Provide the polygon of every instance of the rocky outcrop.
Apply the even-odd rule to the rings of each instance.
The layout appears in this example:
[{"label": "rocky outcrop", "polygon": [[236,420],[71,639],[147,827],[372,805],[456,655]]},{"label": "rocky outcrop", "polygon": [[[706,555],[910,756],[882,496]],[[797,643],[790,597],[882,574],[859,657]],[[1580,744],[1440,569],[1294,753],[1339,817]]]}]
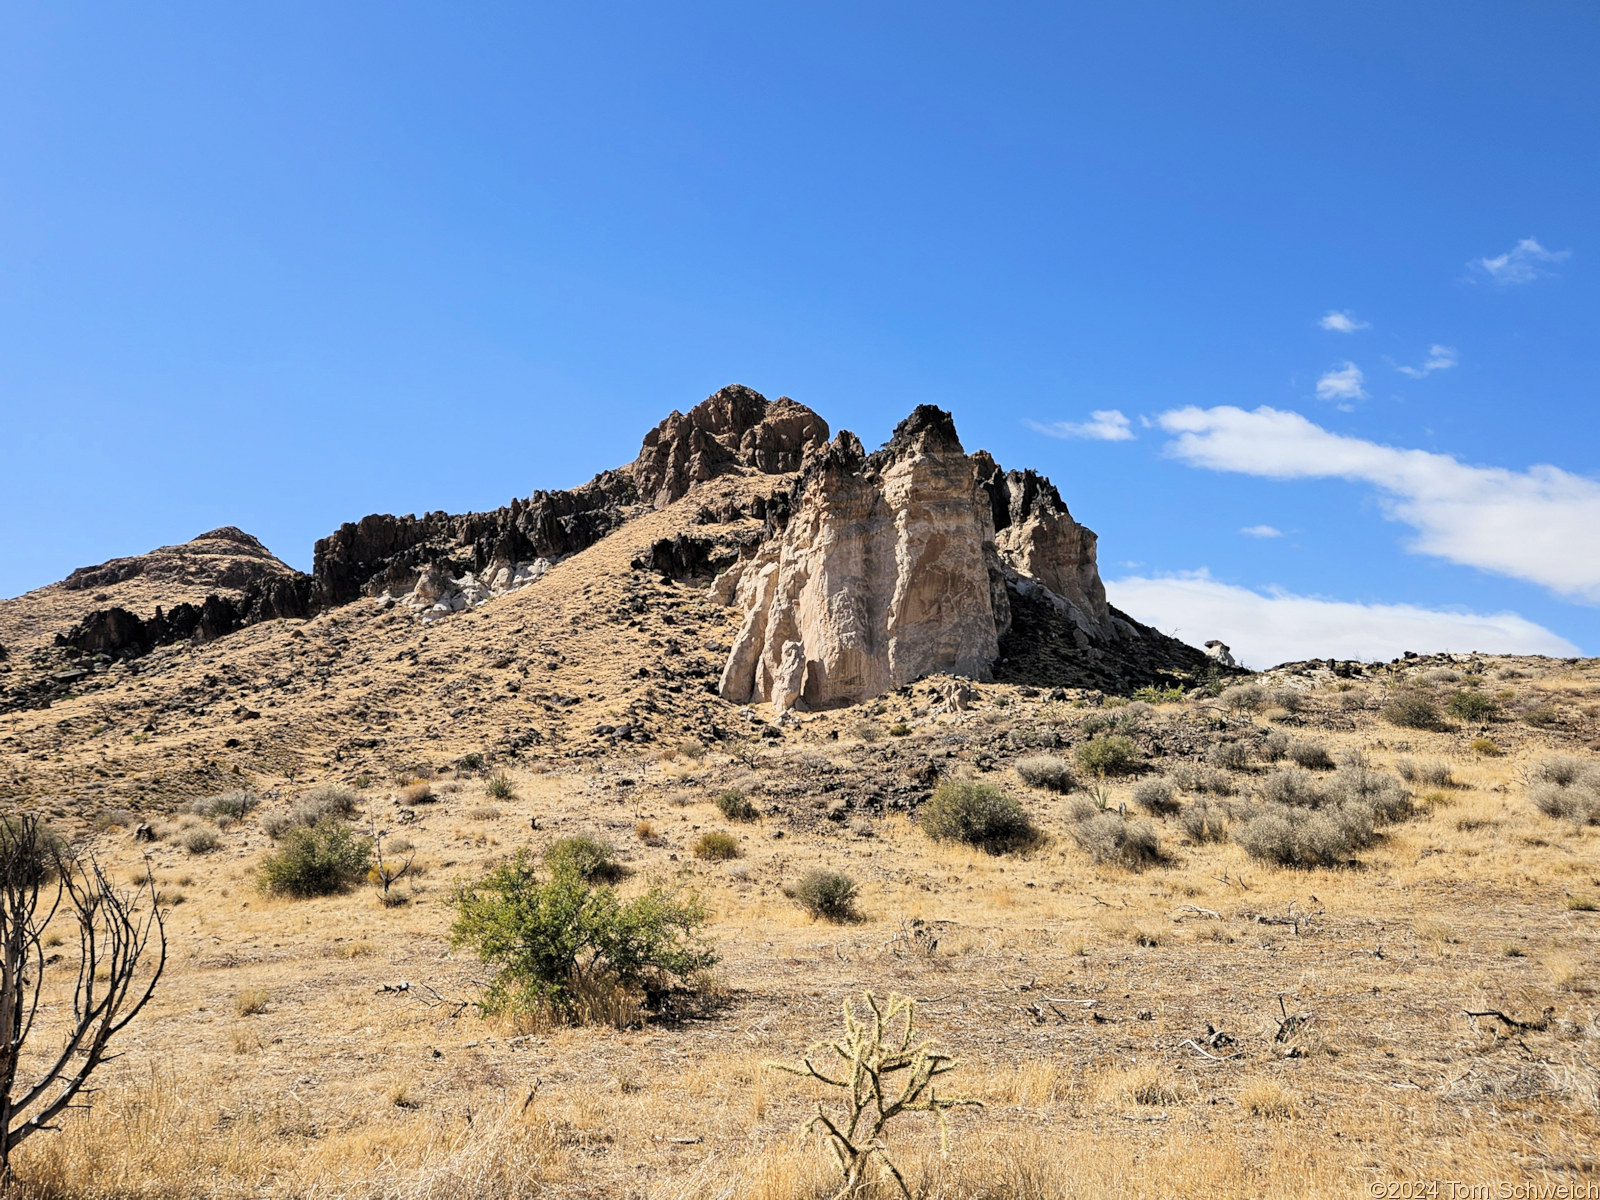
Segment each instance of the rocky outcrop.
[{"label": "rocky outcrop", "polygon": [[[1136,624],[1109,607],[1096,565],[1096,536],[1073,519],[1051,481],[1030,471],[1004,472],[987,453],[965,454],[948,412],[922,405],[897,427],[889,443],[869,457],[847,430],[807,460],[786,504],[772,507],[788,517],[755,554],[715,580],[710,593],[740,607],[745,615],[720,679],[721,694],[734,702],[770,701],[777,710],[861,701],[935,672],[985,681],[1009,661],[1017,612],[1048,648],[1074,656],[1095,686],[1138,676],[1143,683],[1194,667],[1200,653]],[[1079,682],[1057,656],[1036,659],[1054,683]]]},{"label": "rocky outcrop", "polygon": [[422,517],[373,515],[348,524],[315,544],[312,601],[319,611],[363,596],[411,594],[425,570],[436,569],[458,580],[470,575],[495,590],[490,578],[496,571],[530,569],[537,560],[556,560],[592,546],[646,506],[660,508],[682,496],[694,485],[732,470],[747,469],[773,474],[797,471],[807,450],[827,441],[827,424],[808,408],[784,397],[771,402],[749,388],[731,384],[684,414],[675,411],[646,435],[638,458],[627,466],[598,475],[588,483],[566,491],[539,491],[491,512],[456,515],[436,511]]},{"label": "rocky outcrop", "polygon": [[258,539],[230,525],[204,533],[184,544],[160,547],[145,554],[114,559],[97,565],[77,568],[58,585],[65,591],[102,589],[137,578],[222,590],[241,590],[271,581],[292,578],[301,574],[277,559]]},{"label": "rocky outcrop", "polygon": [[742,568],[736,596],[746,615],[721,679],[721,694],[734,701],[769,700],[781,711],[801,703],[813,707],[866,698],[937,670],[987,680],[1009,621],[1008,601],[987,500],[947,412],[923,405],[899,425],[887,446],[868,457],[854,435],[845,431],[807,463],[795,487],[792,515],[785,529]]},{"label": "rocky outcrop", "polygon": [[55,644],[91,654],[105,653],[113,658],[137,658],[157,647],[189,640],[206,642],[264,620],[305,617],[309,615],[310,577],[298,575],[253,582],[238,595],[211,594],[200,604],[183,602],[166,609],[158,605],[150,618],[141,618],[120,605],[90,613],[69,631],[56,635]]}]

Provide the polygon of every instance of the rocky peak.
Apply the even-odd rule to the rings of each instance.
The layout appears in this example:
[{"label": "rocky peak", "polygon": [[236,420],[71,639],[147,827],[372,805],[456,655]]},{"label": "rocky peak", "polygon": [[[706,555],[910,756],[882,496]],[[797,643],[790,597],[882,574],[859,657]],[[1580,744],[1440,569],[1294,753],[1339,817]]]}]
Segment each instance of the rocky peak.
[{"label": "rocky peak", "polygon": [[680,498],[692,487],[738,466],[775,474],[799,470],[807,451],[828,441],[828,424],[808,408],[786,397],[771,402],[750,388],[735,384],[723,388],[685,414],[675,410],[645,436],[639,456],[630,469],[641,498],[658,509]]}]

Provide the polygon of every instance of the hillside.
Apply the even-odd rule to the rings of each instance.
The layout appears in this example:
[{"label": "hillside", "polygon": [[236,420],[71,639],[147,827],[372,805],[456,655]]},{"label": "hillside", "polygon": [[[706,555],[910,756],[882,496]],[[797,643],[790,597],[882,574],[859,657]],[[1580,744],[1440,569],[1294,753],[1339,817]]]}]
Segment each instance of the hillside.
[{"label": "hillside", "polygon": [[[236,530],[111,565],[5,603],[18,662],[94,662],[95,669],[0,716],[0,792],[8,812],[37,811],[131,886],[150,872],[167,916],[169,963],[152,1005],[118,1037],[92,1105],[18,1152],[19,1194],[47,1197],[444,1197],[822,1200],[836,1188],[815,1138],[796,1135],[824,1090],[767,1068],[836,1033],[840,1003],[869,989],[921,1000],[923,1026],[958,1062],[943,1093],[984,1102],[952,1114],[949,1158],[929,1120],[907,1117],[889,1142],[917,1197],[1034,1200],[1090,1194],[1341,1197],[1400,1178],[1597,1186],[1600,1025],[1600,662],[1461,654],[1231,671],[1104,602],[1094,541],[1047,479],[963,449],[948,413],[918,408],[876,452],[797,405],[727,389],[648,434],[638,460],[568,493],[540,493],[488,514],[365,517],[320,541],[311,575],[294,573]],[[494,968],[451,937],[457,891],[525,849],[534,861],[575,835],[601,843],[623,900],[658,885],[702,900],[716,967],[651,992],[608,992],[588,1023],[478,1013]],[[412,871],[386,891],[369,875],[305,900],[266,890],[267,867],[329,795],[328,829],[373,839]],[[1007,841],[934,836],[951,796],[1018,810],[1028,830]],[[76,970],[75,933],[51,926],[44,1029],[60,1021]],[[154,605],[208,604],[235,624],[150,645]],[[845,875],[856,897],[835,922],[798,903],[811,871]],[[54,639],[137,632],[95,658]],[[305,603],[304,616],[271,615],[260,597]]]}]

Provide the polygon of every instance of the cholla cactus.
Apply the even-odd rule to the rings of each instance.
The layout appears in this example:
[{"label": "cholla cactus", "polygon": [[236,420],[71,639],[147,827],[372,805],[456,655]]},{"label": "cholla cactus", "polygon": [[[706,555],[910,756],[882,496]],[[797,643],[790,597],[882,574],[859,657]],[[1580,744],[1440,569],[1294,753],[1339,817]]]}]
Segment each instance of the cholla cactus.
[{"label": "cholla cactus", "polygon": [[[844,1178],[836,1199],[855,1195],[863,1185],[869,1159],[877,1157],[908,1199],[911,1195],[903,1177],[889,1157],[881,1136],[889,1122],[904,1112],[933,1113],[939,1126],[941,1152],[948,1152],[948,1110],[960,1106],[982,1106],[978,1100],[937,1096],[932,1081],[956,1068],[955,1060],[932,1050],[932,1039],[916,1042],[915,1001],[892,992],[885,1003],[868,991],[863,994],[867,1012],[859,1015],[851,1001],[842,1003],[843,1038],[811,1049],[800,1065],[770,1062],[767,1067],[821,1082],[846,1093],[844,1114],[830,1115],[821,1103],[801,1132],[822,1131]],[[836,1057],[839,1063],[819,1069],[812,1059],[827,1051]]]}]

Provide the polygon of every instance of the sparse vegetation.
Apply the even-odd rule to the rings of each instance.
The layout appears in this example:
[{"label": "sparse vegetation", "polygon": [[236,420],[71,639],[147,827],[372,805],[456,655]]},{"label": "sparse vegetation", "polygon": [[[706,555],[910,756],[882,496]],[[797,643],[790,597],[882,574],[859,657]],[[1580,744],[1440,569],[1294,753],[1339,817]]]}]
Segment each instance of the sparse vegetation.
[{"label": "sparse vegetation", "polygon": [[484,790],[487,797],[491,799],[505,801],[515,798],[515,785],[510,775],[502,771],[491,776],[485,781]]},{"label": "sparse vegetation", "polygon": [[792,899],[814,917],[838,923],[855,919],[858,887],[850,877],[840,872],[821,869],[814,869],[807,872],[794,887]]},{"label": "sparse vegetation", "polygon": [[1481,736],[1474,739],[1470,745],[1473,752],[1482,757],[1501,757],[1505,754],[1502,749],[1493,739],[1486,736]]},{"label": "sparse vegetation", "polygon": [[1287,757],[1301,768],[1315,770],[1332,770],[1335,764],[1332,756],[1322,742],[1303,740],[1295,740],[1288,746]]},{"label": "sparse vegetation", "polygon": [[995,854],[1023,848],[1037,839],[1038,831],[1016,800],[990,785],[964,780],[947,780],[940,783],[919,814],[918,820],[923,833],[937,841],[958,841]]},{"label": "sparse vegetation", "polygon": [[1140,808],[1154,816],[1165,816],[1177,811],[1178,807],[1173,783],[1167,779],[1158,777],[1143,781],[1134,788],[1133,795],[1134,803]]},{"label": "sparse vegetation", "polygon": [[430,782],[420,781],[408,785],[402,788],[399,797],[401,804],[410,807],[434,803],[437,799]]},{"label": "sparse vegetation", "polygon": [[1218,769],[1232,771],[1242,771],[1249,767],[1251,759],[1250,748],[1241,740],[1228,740],[1212,745],[1207,754],[1207,763]]},{"label": "sparse vegetation", "polygon": [[1451,715],[1468,722],[1479,722],[1490,719],[1498,713],[1498,706],[1494,699],[1474,689],[1463,689],[1453,693],[1446,706]]},{"label": "sparse vegetation", "polygon": [[1061,793],[1070,792],[1078,785],[1071,763],[1058,757],[1047,755],[1036,755],[1018,760],[1014,766],[1019,777],[1025,784]]},{"label": "sparse vegetation", "polygon": [[1070,832],[1074,840],[1096,863],[1113,862],[1136,868],[1160,862],[1163,858],[1157,833],[1148,821],[1128,819],[1116,811],[1100,810],[1089,801],[1080,801],[1073,810]]},{"label": "sparse vegetation", "polygon": [[1197,845],[1222,842],[1228,839],[1228,813],[1223,807],[1206,800],[1200,800],[1183,807],[1177,820],[1189,844]]},{"label": "sparse vegetation", "polygon": [[260,799],[255,793],[246,789],[236,789],[194,802],[190,807],[190,811],[197,815],[219,821],[238,822],[260,805]]},{"label": "sparse vegetation", "polygon": [[1421,692],[1408,692],[1394,697],[1382,710],[1383,719],[1399,727],[1429,731],[1438,731],[1446,728],[1446,724],[1438,706],[1431,697]]},{"label": "sparse vegetation", "polygon": [[220,835],[215,827],[207,825],[197,825],[184,831],[179,838],[180,843],[189,854],[194,855],[208,854],[217,849],[220,843]]}]

